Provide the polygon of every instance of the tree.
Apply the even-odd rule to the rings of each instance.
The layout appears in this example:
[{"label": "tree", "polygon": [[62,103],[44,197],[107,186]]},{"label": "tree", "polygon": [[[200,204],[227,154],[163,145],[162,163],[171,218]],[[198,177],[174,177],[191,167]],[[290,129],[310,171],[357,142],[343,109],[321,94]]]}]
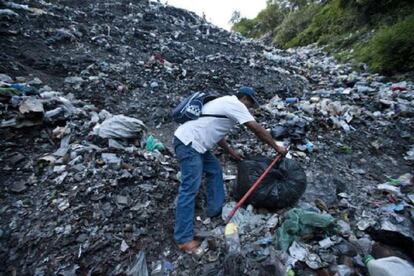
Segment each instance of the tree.
[{"label": "tree", "polygon": [[236,11],[233,11],[232,15],[229,21],[229,23],[234,24],[238,23],[239,21],[240,23],[241,17],[240,11],[234,10]]},{"label": "tree", "polygon": [[290,3],[293,8],[301,8],[307,5],[308,3],[308,1],[306,0],[289,0]]},{"label": "tree", "polygon": [[257,18],[258,22],[260,22],[261,26],[262,33],[264,33],[268,31],[268,30],[272,30],[282,22],[284,18],[284,13],[277,3],[269,1],[267,7],[258,14],[256,18]]},{"label": "tree", "polygon": [[315,2],[319,2],[321,1],[313,0],[276,0],[270,1],[268,0],[267,4],[278,4],[282,9],[291,10],[300,9],[306,6],[311,3]]}]

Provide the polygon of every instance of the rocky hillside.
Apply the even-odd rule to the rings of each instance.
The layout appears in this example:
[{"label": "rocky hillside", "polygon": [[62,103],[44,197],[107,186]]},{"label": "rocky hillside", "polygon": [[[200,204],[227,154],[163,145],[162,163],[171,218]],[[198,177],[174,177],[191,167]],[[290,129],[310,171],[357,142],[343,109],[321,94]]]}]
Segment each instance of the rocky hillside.
[{"label": "rocky hillside", "polygon": [[[270,47],[215,27],[190,12],[148,1],[63,1],[0,1],[1,60],[0,65],[0,203],[0,270],[2,274],[71,275],[146,275],[145,271],[158,275],[253,275],[268,275],[292,269],[299,274],[319,272],[334,273],[342,269],[364,275],[367,269],[361,261],[362,249],[373,246],[373,254],[377,257],[385,251],[409,260],[414,257],[413,199],[414,189],[412,170],[414,155],[414,84],[409,81],[391,83],[381,75],[354,71],[350,64],[341,64],[318,48],[308,47],[284,51]],[[282,253],[274,237],[283,224],[286,208],[275,213],[249,208],[241,210],[254,224],[245,223],[241,230],[242,253],[236,258],[227,256],[221,219],[207,219],[201,203],[197,211],[196,234],[203,239],[204,255],[196,257],[180,253],[173,241],[174,202],[179,182],[177,178],[178,169],[170,144],[175,125],[168,116],[171,108],[192,91],[207,90],[223,95],[235,93],[240,85],[251,85],[257,90],[262,106],[253,113],[258,121],[271,131],[274,138],[291,146],[290,157],[299,162],[306,172],[308,185],[306,192],[296,207],[332,216],[340,229],[333,233],[317,233],[292,245],[291,250]],[[273,157],[274,153],[240,126],[229,135],[232,145],[246,154]],[[227,201],[230,205],[236,165],[218,150],[226,176]],[[128,122],[129,131],[112,131],[111,126],[117,122]],[[303,256],[293,253],[299,249]]]}]

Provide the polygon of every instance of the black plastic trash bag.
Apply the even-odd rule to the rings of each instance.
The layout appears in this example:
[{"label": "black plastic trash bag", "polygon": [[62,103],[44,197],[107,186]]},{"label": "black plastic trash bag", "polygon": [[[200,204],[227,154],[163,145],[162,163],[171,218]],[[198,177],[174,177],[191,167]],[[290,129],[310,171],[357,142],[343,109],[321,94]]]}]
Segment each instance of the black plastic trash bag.
[{"label": "black plastic trash bag", "polygon": [[[284,158],[280,163],[275,165],[269,173],[263,180],[254,193],[246,200],[246,204],[251,204],[256,207],[269,209],[271,210],[284,208],[295,204],[303,194],[306,188],[306,174],[299,164],[293,160]],[[238,170],[237,181],[233,188],[233,196],[239,201],[270,164],[273,161],[265,158],[256,158],[248,160],[243,160],[238,165]]]}]

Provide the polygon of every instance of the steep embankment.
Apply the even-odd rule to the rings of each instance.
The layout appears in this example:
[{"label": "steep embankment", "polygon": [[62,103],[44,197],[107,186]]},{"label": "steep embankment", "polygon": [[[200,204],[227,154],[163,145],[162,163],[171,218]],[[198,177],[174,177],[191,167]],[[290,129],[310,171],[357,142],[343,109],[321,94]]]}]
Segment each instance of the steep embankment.
[{"label": "steep embankment", "polygon": [[335,53],[337,57],[343,60],[367,63],[372,70],[390,75],[397,73],[414,72],[414,39],[412,34],[414,29],[414,3],[410,1],[389,0],[377,1],[366,0],[362,1],[345,1],[341,0],[315,1],[271,1],[266,8],[253,20],[242,19],[232,28],[249,37],[259,38],[263,36],[270,37],[270,41],[276,46],[285,48],[308,45],[314,43],[325,46],[327,50]]}]

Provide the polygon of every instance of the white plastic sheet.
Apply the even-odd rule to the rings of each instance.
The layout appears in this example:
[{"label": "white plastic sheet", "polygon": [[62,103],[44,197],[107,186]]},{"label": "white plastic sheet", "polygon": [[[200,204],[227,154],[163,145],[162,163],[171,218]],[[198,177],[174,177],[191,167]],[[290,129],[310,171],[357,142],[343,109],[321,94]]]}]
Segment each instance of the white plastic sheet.
[{"label": "white plastic sheet", "polygon": [[100,125],[98,125],[94,128],[95,134],[103,138],[115,139],[118,138],[139,138],[146,128],[143,122],[140,120],[122,115],[117,115],[107,119]]}]

